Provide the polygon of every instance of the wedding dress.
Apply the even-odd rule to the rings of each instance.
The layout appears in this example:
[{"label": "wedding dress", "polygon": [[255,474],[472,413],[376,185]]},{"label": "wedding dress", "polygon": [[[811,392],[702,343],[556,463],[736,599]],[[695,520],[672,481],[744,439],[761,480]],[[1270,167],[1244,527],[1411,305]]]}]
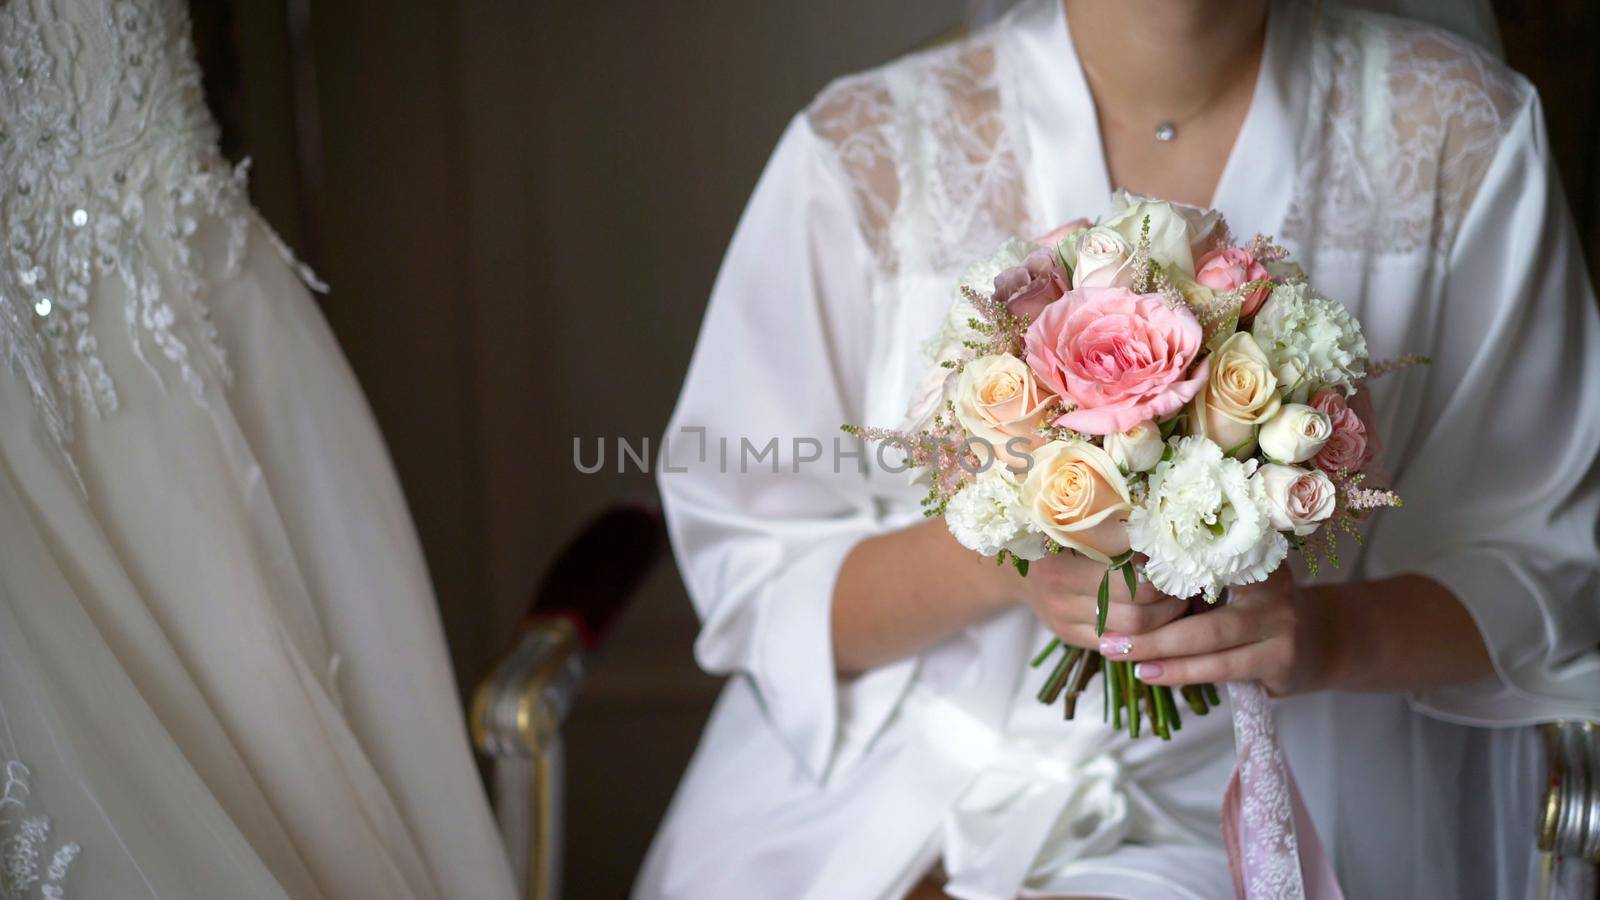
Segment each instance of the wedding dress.
[{"label": "wedding dress", "polygon": [[182,0],[11,0],[0,4],[0,350],[9,369],[0,379],[0,886],[1,897],[319,898],[511,898],[515,892],[470,754],[425,565],[379,434],[353,378],[306,288],[315,284],[247,203],[243,170],[222,160],[203,101]]},{"label": "wedding dress", "polygon": [[[928,363],[922,344],[938,331],[960,271],[1012,235],[1027,237],[1108,208],[1111,192],[1093,106],[1059,0],[1028,0],[971,37],[832,84],[785,130],[737,229],[717,282],[658,470],[675,549],[703,626],[695,651],[705,669],[732,674],[638,879],[635,898],[894,898],[935,870],[953,897],[1005,900],[1018,896],[1227,897],[1233,894],[1218,830],[1220,798],[1233,759],[1225,709],[1186,719],[1175,741],[1124,740],[1101,722],[1099,695],[1088,691],[1070,723],[1033,701],[1040,676],[1025,664],[1047,635],[1024,607],[973,626],[921,654],[845,679],[836,676],[830,638],[831,587],[843,557],[859,539],[920,520],[921,488],[831,442],[841,423],[899,424]],[[1537,754],[1528,722],[1565,717],[1600,719],[1600,611],[1596,605],[1600,488],[1590,475],[1600,444],[1600,321],[1547,149],[1539,102],[1530,85],[1480,48],[1431,26],[1323,2],[1274,1],[1255,96],[1214,197],[1237,235],[1274,234],[1363,323],[1374,358],[1427,353],[1434,363],[1373,384],[1384,462],[1407,506],[1375,516],[1364,549],[1345,544],[1343,567],[1320,578],[1374,578],[1419,571],[1450,587],[1477,620],[1496,666],[1494,678],[1410,696],[1317,694],[1278,703],[1279,733],[1347,897],[1523,897],[1531,887]],[[778,437],[777,461],[744,452]]]}]

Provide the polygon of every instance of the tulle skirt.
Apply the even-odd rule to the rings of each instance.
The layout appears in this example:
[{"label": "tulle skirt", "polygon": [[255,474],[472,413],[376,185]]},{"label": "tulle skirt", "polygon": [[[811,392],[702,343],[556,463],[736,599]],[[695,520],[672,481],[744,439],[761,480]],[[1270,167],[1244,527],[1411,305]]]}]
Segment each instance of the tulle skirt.
[{"label": "tulle skirt", "polygon": [[[102,278],[92,299],[99,354],[118,387],[120,409],[100,417],[80,413],[67,455],[48,437],[21,377],[0,380],[0,761],[8,762],[3,821],[7,860],[24,868],[14,891],[58,879],[70,896],[417,898],[515,896],[509,871],[472,760],[427,573],[402,496],[367,405],[314,302],[261,223],[249,214],[251,231],[240,267],[213,281],[205,297],[233,374],[209,373],[204,397],[196,398],[163,360],[140,361],[126,333],[121,284]],[[199,239],[223,256],[221,223],[201,223]]]}]

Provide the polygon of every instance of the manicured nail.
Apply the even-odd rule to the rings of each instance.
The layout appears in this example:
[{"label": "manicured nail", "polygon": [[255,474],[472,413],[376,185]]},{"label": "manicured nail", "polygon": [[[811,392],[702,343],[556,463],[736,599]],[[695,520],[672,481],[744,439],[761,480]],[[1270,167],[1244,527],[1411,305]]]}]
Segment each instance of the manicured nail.
[{"label": "manicured nail", "polygon": [[1124,656],[1131,652],[1133,646],[1132,639],[1125,635],[1107,633],[1100,638],[1098,649],[1103,656]]},{"label": "manicured nail", "polygon": [[1159,663],[1149,662],[1135,664],[1134,671],[1135,677],[1140,679],[1157,678],[1162,675],[1163,668]]}]

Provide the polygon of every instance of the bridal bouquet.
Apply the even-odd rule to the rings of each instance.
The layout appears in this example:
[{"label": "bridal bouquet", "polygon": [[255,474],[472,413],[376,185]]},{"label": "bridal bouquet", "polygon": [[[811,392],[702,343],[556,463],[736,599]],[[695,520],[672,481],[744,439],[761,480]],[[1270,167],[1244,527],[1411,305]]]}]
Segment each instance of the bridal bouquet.
[{"label": "bridal bouquet", "polygon": [[[1034,243],[1012,240],[966,272],[942,331],[928,348],[934,364],[902,429],[844,427],[847,432],[900,447],[930,489],[923,503],[929,516],[942,516],[960,544],[1027,574],[1029,562],[1053,553],[1074,552],[1107,566],[1098,590],[1098,632],[1102,632],[1115,574],[1132,594],[1141,575],[1166,595],[1216,602],[1227,587],[1262,581],[1295,549],[1314,571],[1323,558],[1337,565],[1337,534],[1361,538],[1353,523],[1370,509],[1401,504],[1392,492],[1363,485],[1377,443],[1362,392],[1366,379],[1424,359],[1370,362],[1360,324],[1337,302],[1317,292],[1284,250],[1262,236],[1236,245],[1220,214],[1118,191],[1111,214],[1096,225],[1075,222]],[[1032,662],[1037,668],[1061,651],[1038,696],[1042,703],[1064,702],[1068,718],[1093,675],[1103,673],[1106,717],[1136,737],[1143,719],[1163,739],[1181,725],[1172,689],[1140,683],[1129,664],[1054,640]],[[1185,703],[1199,715],[1221,702],[1213,686],[1182,687]]]}]

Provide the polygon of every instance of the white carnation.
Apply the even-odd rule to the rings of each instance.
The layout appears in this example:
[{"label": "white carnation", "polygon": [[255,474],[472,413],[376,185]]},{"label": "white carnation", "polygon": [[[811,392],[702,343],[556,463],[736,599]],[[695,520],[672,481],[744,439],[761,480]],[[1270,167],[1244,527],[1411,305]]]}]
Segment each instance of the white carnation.
[{"label": "white carnation", "polygon": [[1301,399],[1322,386],[1339,387],[1348,395],[1364,375],[1369,353],[1359,324],[1340,303],[1318,294],[1303,283],[1278,285],[1257,314],[1250,333],[1267,354],[1280,385],[1292,397]]},{"label": "white carnation", "polygon": [[996,556],[1002,549],[1028,560],[1038,559],[1046,553],[1043,535],[1031,528],[1027,514],[1020,501],[1018,484],[1006,476],[1003,466],[993,465],[960,490],[949,500],[945,514],[947,525],[960,544],[984,556]]},{"label": "white carnation", "polygon": [[1205,438],[1190,436],[1178,441],[1174,458],[1159,463],[1149,477],[1146,497],[1130,514],[1128,525],[1131,548],[1149,557],[1144,573],[1156,588],[1174,597],[1190,597],[1201,592],[1214,601],[1225,586],[1260,582],[1279,566],[1287,554],[1287,541],[1273,526],[1264,490],[1260,482],[1249,477],[1256,465],[1225,457],[1220,447]]}]

